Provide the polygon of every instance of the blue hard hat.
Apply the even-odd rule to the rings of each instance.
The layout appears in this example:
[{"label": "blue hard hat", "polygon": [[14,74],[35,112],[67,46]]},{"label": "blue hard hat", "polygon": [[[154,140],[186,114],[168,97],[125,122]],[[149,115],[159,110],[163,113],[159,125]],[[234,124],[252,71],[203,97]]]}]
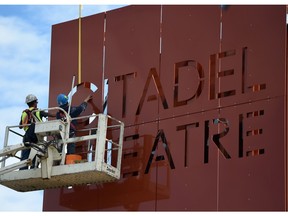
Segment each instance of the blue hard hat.
[{"label": "blue hard hat", "polygon": [[57,100],[58,106],[61,106],[67,103],[68,103],[68,97],[64,94],[60,94],[57,96]]}]

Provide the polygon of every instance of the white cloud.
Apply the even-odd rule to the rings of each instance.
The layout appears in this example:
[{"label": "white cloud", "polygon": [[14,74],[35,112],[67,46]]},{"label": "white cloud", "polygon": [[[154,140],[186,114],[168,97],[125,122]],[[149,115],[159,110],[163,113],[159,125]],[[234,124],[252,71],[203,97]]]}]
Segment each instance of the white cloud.
[{"label": "white cloud", "polygon": [[[7,17],[0,16],[0,33],[1,31],[0,40],[0,85],[1,99],[7,103],[1,103],[0,107],[20,106],[24,109],[26,105],[24,101],[27,94],[35,92],[40,93],[39,97],[48,96],[49,69],[50,43],[48,34],[39,34],[34,26],[33,26],[26,21],[15,16]],[[17,112],[20,113],[21,109]]]},{"label": "white cloud", "polygon": [[[40,8],[37,10],[35,10],[35,6],[33,6],[28,7],[28,10],[31,10],[31,18],[35,20],[41,21],[43,23],[55,24],[79,18],[79,9],[80,5],[47,5],[45,6],[36,6],[36,8]],[[94,4],[96,5],[82,5],[81,16],[83,17],[103,12],[124,6],[125,5],[98,5]]]},{"label": "white cloud", "polygon": [[[44,57],[50,56],[47,53],[47,49],[50,45],[49,46],[48,39],[49,39],[48,35],[42,35],[37,32],[37,29],[26,21],[16,17],[4,17],[0,16],[0,29],[1,33],[0,38],[0,43],[1,59],[4,57],[8,58],[13,59],[21,57],[21,59],[30,61],[31,60],[35,61],[40,60]],[[47,56],[43,56],[44,53]],[[14,52],[17,51],[17,53]]]},{"label": "white cloud", "polygon": [[33,212],[38,211],[36,212],[42,211],[43,197],[43,191],[27,192],[24,193],[20,192],[16,192],[8,188],[1,186],[0,187],[0,192],[1,190],[0,197],[1,203],[0,207],[0,211],[35,211]]}]

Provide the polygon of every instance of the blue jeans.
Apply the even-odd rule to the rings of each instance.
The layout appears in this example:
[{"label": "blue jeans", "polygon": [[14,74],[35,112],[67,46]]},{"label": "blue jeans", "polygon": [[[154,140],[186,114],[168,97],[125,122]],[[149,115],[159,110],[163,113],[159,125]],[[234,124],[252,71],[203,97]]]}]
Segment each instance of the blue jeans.
[{"label": "blue jeans", "polygon": [[[74,143],[71,143],[67,144],[67,155],[71,154],[75,154],[76,148],[76,144]],[[70,130],[69,137],[71,138],[76,136],[75,133],[75,131],[74,130]]]},{"label": "blue jeans", "polygon": [[75,154],[75,152],[76,144],[74,143],[71,143],[67,144],[67,155],[71,154]]}]

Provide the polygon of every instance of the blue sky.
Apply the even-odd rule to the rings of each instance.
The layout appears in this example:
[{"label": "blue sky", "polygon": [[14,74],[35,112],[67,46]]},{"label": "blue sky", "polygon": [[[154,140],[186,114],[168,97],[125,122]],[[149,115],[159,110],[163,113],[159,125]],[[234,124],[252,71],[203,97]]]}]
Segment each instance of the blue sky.
[{"label": "blue sky", "polygon": [[[51,34],[51,25],[78,18],[79,12],[79,5],[31,5],[5,5],[1,2],[0,7],[0,94],[2,103],[0,103],[0,150],[3,146],[5,127],[9,125],[17,125],[19,121],[22,110],[26,109],[25,99],[26,95],[33,93],[38,97],[39,101],[38,107],[43,108],[47,108],[48,104],[49,84],[50,58]],[[0,185],[0,211],[22,211],[42,212],[43,191],[20,193]],[[82,17],[125,6],[123,5],[87,5],[83,4]],[[279,4],[286,4],[280,1]]]},{"label": "blue sky", "polygon": [[[51,34],[51,26],[55,24],[78,18],[79,14],[79,5],[15,5],[6,5],[0,4],[0,93],[1,97],[0,110],[2,114],[0,120],[0,149],[3,148],[4,135],[6,126],[16,125],[19,123],[21,112],[26,109],[25,98],[30,93],[35,94],[39,100],[38,108],[47,108],[48,104],[49,86],[50,58]],[[42,212],[43,191],[20,193],[0,185],[0,211],[23,211]],[[87,5],[83,4],[82,13],[82,17],[125,6],[123,5]],[[14,139],[16,143],[11,142],[15,145],[19,140]]]}]

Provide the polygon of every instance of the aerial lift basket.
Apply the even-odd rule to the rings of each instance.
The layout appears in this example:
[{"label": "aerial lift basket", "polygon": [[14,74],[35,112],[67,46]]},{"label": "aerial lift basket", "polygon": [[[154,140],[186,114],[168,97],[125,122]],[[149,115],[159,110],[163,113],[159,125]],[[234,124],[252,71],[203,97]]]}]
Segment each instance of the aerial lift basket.
[{"label": "aerial lift basket", "polygon": [[[7,126],[5,136],[4,147],[0,152],[0,160],[1,164],[0,173],[0,184],[1,184],[14,190],[22,192],[54,188],[67,187],[76,185],[99,184],[116,181],[120,178],[120,174],[124,128],[124,124],[108,115],[100,114],[74,118],[76,120],[87,118],[94,118],[96,128],[89,128],[82,131],[82,136],[69,137],[69,127],[72,120],[64,110],[67,121],[55,120],[35,123],[35,133],[38,139],[38,143],[27,147],[22,143],[14,145],[7,145],[10,131],[12,133],[14,128],[19,126]],[[84,148],[88,149],[83,155],[88,157],[75,163],[65,164],[66,154],[66,146],[70,143],[84,143]],[[19,156],[17,162],[9,165],[5,163],[8,158],[16,157],[17,152],[30,147],[31,151],[28,160],[19,161]],[[37,168],[20,170],[18,169],[32,164],[32,159],[36,156],[39,163]],[[57,107],[45,110],[62,109]]]}]

